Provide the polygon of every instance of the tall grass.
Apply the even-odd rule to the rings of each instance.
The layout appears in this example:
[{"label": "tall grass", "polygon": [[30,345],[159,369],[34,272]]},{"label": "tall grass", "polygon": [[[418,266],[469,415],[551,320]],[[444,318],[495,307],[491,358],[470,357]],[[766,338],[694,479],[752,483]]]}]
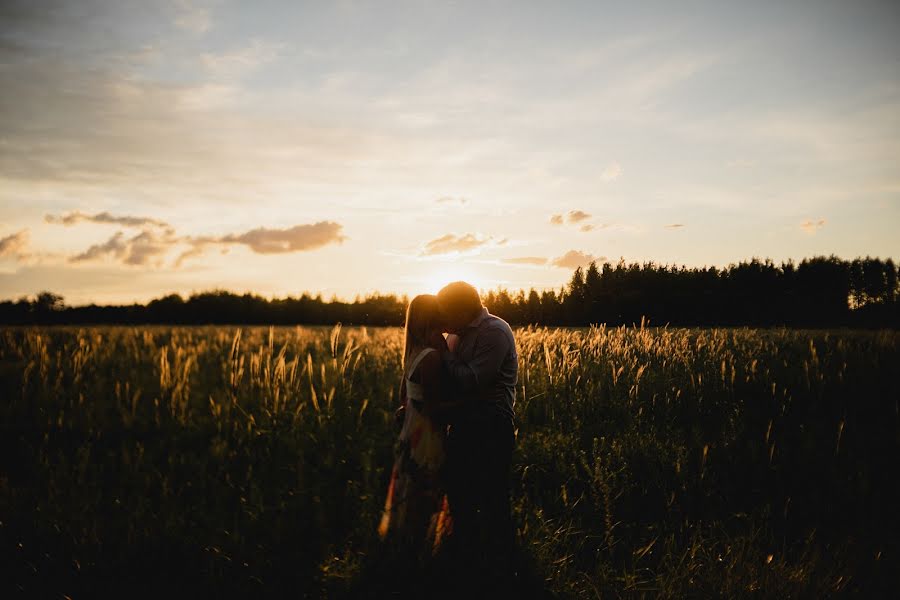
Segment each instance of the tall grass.
[{"label": "tall grass", "polygon": [[[398,329],[336,328],[115,327],[7,329],[0,337],[0,549],[5,585],[36,595],[94,596],[99,590],[176,589],[244,594],[290,591],[302,596],[339,596],[365,589],[373,561],[383,552],[375,534],[392,459],[402,344]],[[900,362],[900,337],[892,332],[640,328],[519,329],[518,441],[511,485],[520,543],[548,594],[560,596],[816,596],[897,589],[897,474],[900,445],[900,386],[893,371]]]}]

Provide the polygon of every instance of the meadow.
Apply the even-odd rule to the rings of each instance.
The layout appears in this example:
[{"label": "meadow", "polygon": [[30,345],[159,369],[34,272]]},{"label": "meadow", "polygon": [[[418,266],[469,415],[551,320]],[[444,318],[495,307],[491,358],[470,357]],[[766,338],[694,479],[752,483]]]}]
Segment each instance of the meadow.
[{"label": "meadow", "polygon": [[[0,336],[0,590],[45,597],[151,594],[176,589],[180,594],[317,597],[387,595],[398,576],[375,534],[392,460],[402,341],[397,328],[113,326],[6,328]],[[550,597],[821,597],[897,592],[900,449],[900,333],[889,331],[754,329],[680,329],[641,326],[579,329],[519,328],[518,438],[511,484],[523,569],[532,592]]]}]

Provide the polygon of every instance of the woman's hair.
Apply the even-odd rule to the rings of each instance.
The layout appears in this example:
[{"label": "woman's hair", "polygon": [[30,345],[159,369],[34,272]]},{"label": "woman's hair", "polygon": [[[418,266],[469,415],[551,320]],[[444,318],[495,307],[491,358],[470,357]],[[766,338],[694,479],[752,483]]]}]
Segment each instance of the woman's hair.
[{"label": "woman's hair", "polygon": [[442,317],[436,295],[423,294],[415,297],[410,301],[407,311],[405,329],[405,345],[403,355],[403,364],[405,368],[410,358],[410,353],[416,348],[422,348],[427,346],[429,333],[442,326]]}]

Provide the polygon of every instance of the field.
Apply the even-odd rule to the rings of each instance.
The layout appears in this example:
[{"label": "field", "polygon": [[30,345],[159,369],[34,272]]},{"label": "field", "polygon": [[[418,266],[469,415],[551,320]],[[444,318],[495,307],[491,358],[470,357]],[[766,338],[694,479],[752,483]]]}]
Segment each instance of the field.
[{"label": "field", "polygon": [[[104,594],[141,595],[169,589],[182,593],[330,597],[387,593],[392,567],[375,534],[391,463],[402,339],[400,329],[333,328],[137,327],[60,328],[6,328],[0,338],[0,596],[5,587],[31,596],[85,598]],[[631,328],[517,329],[520,362],[518,439],[512,485],[524,576],[532,579],[529,589],[552,597],[687,596],[825,597],[845,593],[875,594],[898,590],[898,493],[895,484],[900,464],[900,334],[894,332]]]}]

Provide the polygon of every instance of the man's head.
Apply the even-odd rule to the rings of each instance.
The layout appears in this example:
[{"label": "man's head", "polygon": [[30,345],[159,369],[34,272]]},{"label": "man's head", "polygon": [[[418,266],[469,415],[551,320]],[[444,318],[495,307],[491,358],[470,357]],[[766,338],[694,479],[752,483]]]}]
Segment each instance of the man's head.
[{"label": "man's head", "polygon": [[480,314],[482,307],[480,297],[476,289],[468,283],[457,281],[447,285],[440,290],[437,295],[439,305],[449,331],[454,332],[460,331]]}]

